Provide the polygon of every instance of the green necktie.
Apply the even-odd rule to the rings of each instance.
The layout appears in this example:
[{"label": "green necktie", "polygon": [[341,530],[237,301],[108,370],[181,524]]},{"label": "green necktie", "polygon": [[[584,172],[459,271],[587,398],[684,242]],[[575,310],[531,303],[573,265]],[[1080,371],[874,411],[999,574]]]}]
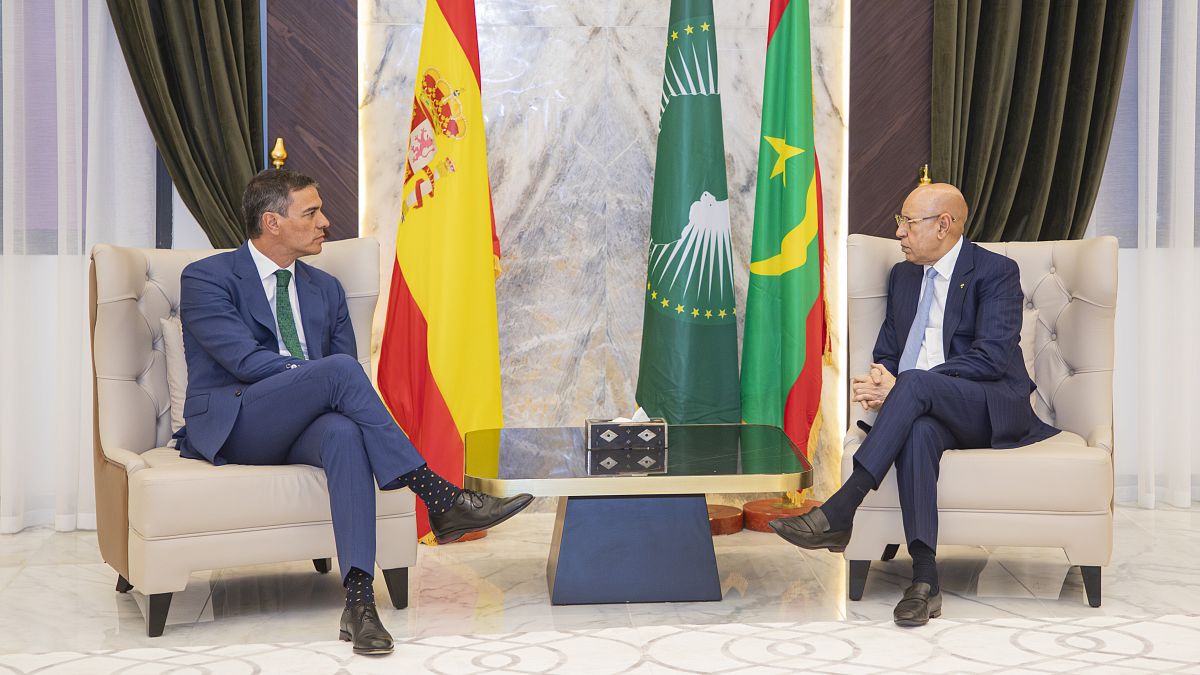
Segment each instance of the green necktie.
[{"label": "green necktie", "polygon": [[289,290],[289,285],[292,275],[290,271],[281,268],[274,273],[277,279],[276,310],[280,338],[287,349],[293,357],[300,359],[306,359],[301,346],[294,317],[292,311]]}]

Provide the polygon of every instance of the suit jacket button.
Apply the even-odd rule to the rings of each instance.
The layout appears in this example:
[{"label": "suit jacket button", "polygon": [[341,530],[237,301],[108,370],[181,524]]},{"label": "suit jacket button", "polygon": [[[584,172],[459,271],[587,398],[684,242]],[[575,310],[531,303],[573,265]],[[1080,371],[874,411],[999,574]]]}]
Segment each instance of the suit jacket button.
[{"label": "suit jacket button", "polygon": [[242,393],[241,390],[235,390],[234,395],[235,393],[235,397],[240,397]]}]

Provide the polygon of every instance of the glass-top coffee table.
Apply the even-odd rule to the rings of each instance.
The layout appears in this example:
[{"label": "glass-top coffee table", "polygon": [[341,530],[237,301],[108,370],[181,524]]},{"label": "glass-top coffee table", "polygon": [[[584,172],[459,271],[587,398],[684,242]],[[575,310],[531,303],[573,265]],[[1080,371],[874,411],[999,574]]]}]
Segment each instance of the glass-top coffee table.
[{"label": "glass-top coffee table", "polygon": [[465,487],[498,496],[522,493],[560,497],[547,570],[552,604],[581,604],[631,602],[665,602],[721,600],[721,589],[707,515],[705,493],[783,492],[812,486],[812,467],[782,430],[766,425],[670,425],[664,472],[642,475],[590,476],[583,427],[493,429],[469,432],[465,440]]}]

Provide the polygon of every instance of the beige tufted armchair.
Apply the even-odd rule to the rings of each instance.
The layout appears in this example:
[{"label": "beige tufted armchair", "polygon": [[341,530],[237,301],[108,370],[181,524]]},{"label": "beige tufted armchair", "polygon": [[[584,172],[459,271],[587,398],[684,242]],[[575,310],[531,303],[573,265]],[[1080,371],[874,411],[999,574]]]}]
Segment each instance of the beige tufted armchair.
[{"label": "beige tufted armchair", "polygon": [[[177,314],[182,269],[191,262],[217,252],[138,249],[99,245],[92,252],[90,300],[95,393],[94,450],[98,537],[102,558],[119,573],[117,591],[126,592],[135,586],[148,597],[147,630],[151,637],[163,634],[172,592],[184,590],[192,572],[227,567],[312,559],[318,572],[328,573],[335,550],[325,477],[321,469],[308,466],[213,466],[202,460],[183,459],[168,443],[171,434],[168,387],[160,319]],[[370,373],[370,334],[379,289],[378,244],[371,239],[325,243],[323,252],[305,261],[338,277],[346,293],[361,363]],[[404,489],[377,494],[377,555],[394,607],[407,607],[407,569],[417,561],[413,494]]]},{"label": "beige tufted armchair", "polygon": [[[1064,432],[1044,441],[1018,449],[964,449],[947,451],[942,458],[938,490],[939,544],[1050,547],[1063,548],[1071,564],[1080,566],[1089,604],[1100,606],[1100,567],[1109,563],[1112,545],[1113,495],[1113,400],[1114,318],[1117,282],[1117,240],[1111,236],[1085,240],[1029,243],[981,244],[1018,262],[1026,301],[1021,340],[1023,357],[1037,389],[1031,397],[1037,415]],[[849,352],[848,375],[868,372],[872,352],[885,311],[889,271],[903,257],[896,240],[852,234],[848,241],[848,323]],[[878,490],[869,494],[856,515],[852,538],[843,555],[850,561],[849,597],[856,601],[862,596],[872,559],[890,559],[904,539],[895,475],[892,471]],[[847,477],[853,469],[853,455],[866,436],[857,426],[857,421],[873,422],[874,414],[852,405],[841,470]]]}]

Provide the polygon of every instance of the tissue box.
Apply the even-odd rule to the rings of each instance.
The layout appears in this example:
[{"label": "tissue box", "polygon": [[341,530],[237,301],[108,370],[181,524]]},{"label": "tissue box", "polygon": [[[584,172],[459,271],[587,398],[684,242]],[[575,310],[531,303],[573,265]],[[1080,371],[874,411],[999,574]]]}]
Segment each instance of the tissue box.
[{"label": "tissue box", "polygon": [[666,448],[650,449],[636,449],[621,448],[605,450],[588,450],[588,476],[597,476],[662,474],[667,472],[667,452]]},{"label": "tissue box", "polygon": [[617,449],[644,450],[664,450],[667,446],[667,422],[660,418],[652,418],[646,421],[630,422],[615,422],[607,420],[588,419],[585,425],[586,446],[588,450],[613,450]]}]

